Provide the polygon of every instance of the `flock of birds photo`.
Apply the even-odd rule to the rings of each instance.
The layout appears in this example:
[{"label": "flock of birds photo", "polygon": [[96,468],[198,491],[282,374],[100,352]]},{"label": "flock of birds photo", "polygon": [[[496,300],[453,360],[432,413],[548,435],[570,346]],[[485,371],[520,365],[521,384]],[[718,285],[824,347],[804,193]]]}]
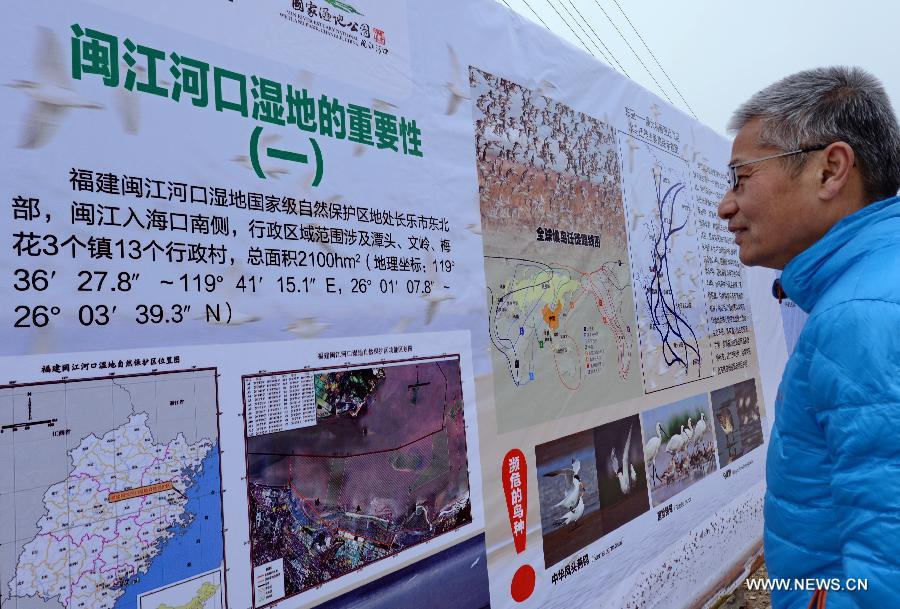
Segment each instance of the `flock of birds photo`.
[{"label": "flock of birds photo", "polygon": [[[727,421],[713,418],[709,394],[704,393],[536,446],[538,479],[545,557],[558,558],[560,547],[580,549],[658,505],[665,503],[720,467],[718,461],[717,434],[735,434],[730,415]],[[749,420],[759,416],[755,399],[736,400],[743,416]],[[743,397],[749,393],[743,385],[756,383],[752,379],[724,389]]]},{"label": "flock of birds photo", "polygon": [[626,251],[625,221],[622,203],[620,169],[614,128],[602,121],[574,110],[545,96],[552,87],[549,82],[536,91],[475,68],[470,68],[470,81],[474,97],[476,151],[482,206],[483,223],[491,230],[504,232],[525,230],[530,237],[538,226],[600,235],[613,250]]}]

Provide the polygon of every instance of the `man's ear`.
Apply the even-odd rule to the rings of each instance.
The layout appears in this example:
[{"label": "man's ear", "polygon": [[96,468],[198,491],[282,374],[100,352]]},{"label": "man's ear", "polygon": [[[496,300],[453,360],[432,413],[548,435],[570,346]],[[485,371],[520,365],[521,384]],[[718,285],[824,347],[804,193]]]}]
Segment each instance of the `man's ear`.
[{"label": "man's ear", "polygon": [[839,140],[825,148],[821,154],[819,172],[819,197],[824,200],[832,200],[841,193],[850,179],[855,163],[855,154],[851,146],[845,142]]}]

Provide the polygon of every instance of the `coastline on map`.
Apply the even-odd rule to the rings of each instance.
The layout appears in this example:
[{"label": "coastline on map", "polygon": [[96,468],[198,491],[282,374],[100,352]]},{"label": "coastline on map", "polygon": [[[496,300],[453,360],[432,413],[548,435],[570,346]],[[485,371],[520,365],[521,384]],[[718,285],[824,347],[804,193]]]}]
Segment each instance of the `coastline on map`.
[{"label": "coastline on map", "polygon": [[152,560],[149,570],[136,581],[128,585],[116,604],[114,609],[145,609],[137,604],[141,595],[172,583],[221,567],[223,554],[221,487],[219,463],[219,444],[215,443],[202,462],[202,471],[187,490],[188,502],[184,512],[194,516],[187,526],[177,526],[172,531],[173,535],[165,542],[157,556]]}]

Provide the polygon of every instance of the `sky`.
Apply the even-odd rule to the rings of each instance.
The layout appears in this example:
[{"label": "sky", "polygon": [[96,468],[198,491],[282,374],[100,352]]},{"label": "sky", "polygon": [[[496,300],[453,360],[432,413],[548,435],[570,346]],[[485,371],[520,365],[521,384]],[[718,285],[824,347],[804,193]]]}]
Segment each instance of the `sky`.
[{"label": "sky", "polygon": [[[500,0],[528,19],[539,23],[535,11],[553,32],[583,49],[582,44],[561,18],[560,14],[599,60],[609,64],[644,87],[661,96],[721,134],[726,134],[726,125],[732,112],[755,92],[781,78],[804,69],[834,64],[856,65],[869,71],[882,81],[896,110],[900,105],[900,74],[896,69],[894,41],[900,8],[892,3],[860,0],[848,4],[845,0],[754,0],[750,2],[727,2],[720,0],[695,0],[676,2],[669,0]],[[656,58],[656,62],[635,33],[636,29]]]}]

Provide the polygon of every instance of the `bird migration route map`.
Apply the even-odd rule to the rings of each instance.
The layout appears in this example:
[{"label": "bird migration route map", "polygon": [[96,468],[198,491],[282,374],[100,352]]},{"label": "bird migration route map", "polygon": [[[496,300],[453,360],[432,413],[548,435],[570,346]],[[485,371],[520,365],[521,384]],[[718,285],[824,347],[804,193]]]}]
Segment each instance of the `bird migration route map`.
[{"label": "bird migration route map", "polygon": [[706,313],[708,305],[702,295],[704,284],[693,202],[688,181],[688,167],[684,161],[666,152],[635,141],[629,136],[619,136],[622,143],[626,189],[624,200],[626,213],[630,224],[629,236],[637,313],[637,324],[645,389],[647,393],[712,376],[712,361]]},{"label": "bird migration route map", "polygon": [[[476,145],[488,290],[489,326],[500,432],[528,426],[640,395],[635,316],[622,204],[621,177],[614,129],[604,122],[575,111],[547,97],[550,91],[534,91],[471,67],[470,78],[475,109]],[[560,401],[560,391],[571,397]]]},{"label": "bird migration route map", "polygon": [[0,472],[0,513],[5,514],[0,543],[0,578],[3,607],[49,607],[107,609],[136,606],[139,595],[168,587],[197,574],[221,569],[223,562],[222,516],[216,378],[215,369],[196,369],[187,371],[0,386]]}]

